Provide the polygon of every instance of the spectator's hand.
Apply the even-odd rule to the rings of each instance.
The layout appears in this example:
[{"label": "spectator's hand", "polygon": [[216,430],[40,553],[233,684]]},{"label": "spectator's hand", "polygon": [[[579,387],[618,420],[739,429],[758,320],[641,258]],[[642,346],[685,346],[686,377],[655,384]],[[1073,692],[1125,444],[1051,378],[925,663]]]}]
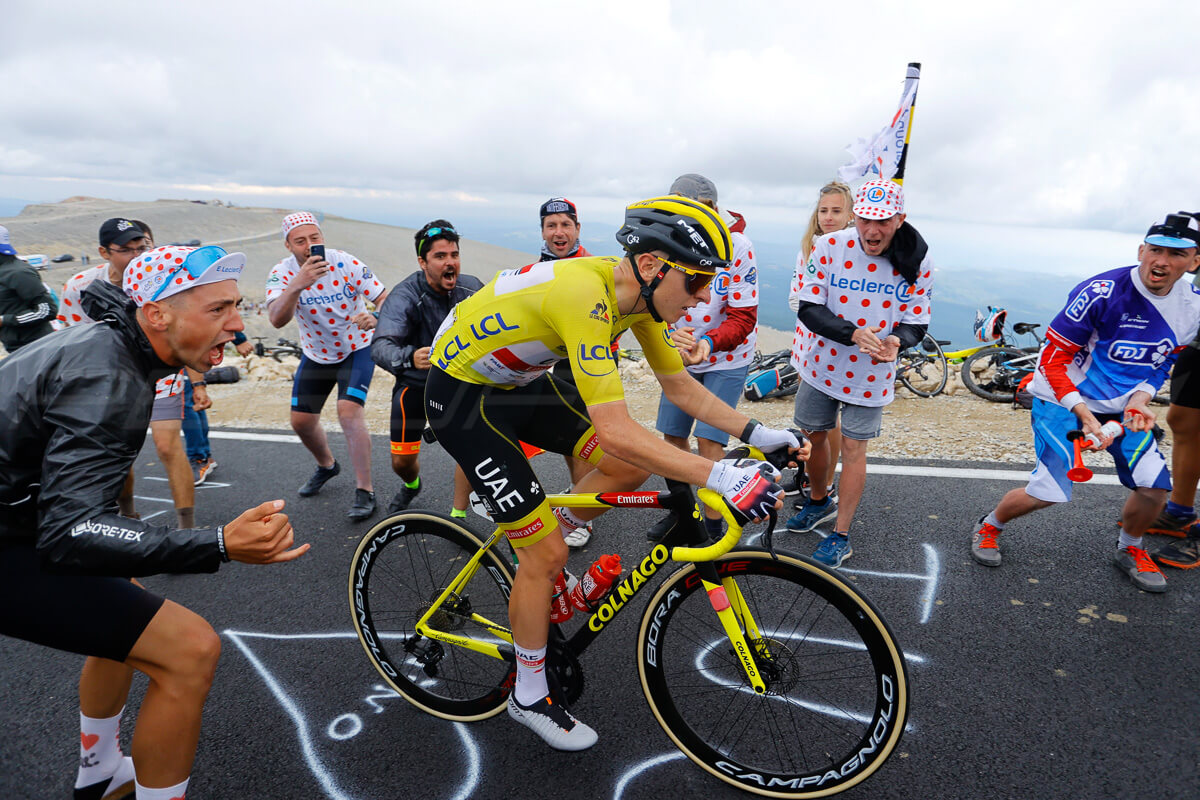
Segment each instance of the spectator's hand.
[{"label": "spectator's hand", "polygon": [[367,311],[363,311],[353,316],[350,320],[362,330],[371,330],[375,328],[377,324],[377,320],[374,315]]},{"label": "spectator's hand", "polygon": [[212,406],[212,401],[208,394],[206,387],[193,385],[193,409],[197,412],[204,411]]},{"label": "spectator's hand", "polygon": [[1135,392],[1126,407],[1124,413],[1123,423],[1130,431],[1141,432],[1152,430],[1156,422],[1156,416],[1148,406],[1149,396],[1141,392]]},{"label": "spectator's hand", "polygon": [[330,267],[328,263],[323,257],[315,256],[309,256],[300,268],[298,273],[291,283],[301,289],[307,288],[329,273]]},{"label": "spectator's hand", "polygon": [[683,353],[692,350],[696,343],[694,335],[694,327],[676,327],[671,332],[671,339],[675,347]]},{"label": "spectator's hand", "polygon": [[235,349],[238,354],[242,356],[248,356],[254,351],[254,345],[248,340],[235,345]]},{"label": "spectator's hand", "polygon": [[711,355],[711,345],[709,339],[702,339],[697,342],[688,350],[680,350],[680,354],[685,366],[691,366],[707,361]]},{"label": "spectator's hand", "polygon": [[429,357],[431,347],[423,347],[414,351],[413,356],[413,362],[414,368],[422,370],[429,369],[431,365]]},{"label": "spectator's hand", "polygon": [[852,342],[859,347],[861,352],[873,356],[879,349],[882,344],[876,335],[882,329],[877,326],[872,326],[868,327],[857,328],[852,335]]},{"label": "spectator's hand", "polygon": [[892,362],[896,360],[898,356],[900,348],[900,341],[898,337],[894,335],[890,335],[882,340],[881,345],[880,354],[875,356],[876,360],[883,362]]},{"label": "spectator's hand", "polygon": [[308,551],[311,545],[306,543],[291,550],[294,540],[294,532],[286,514],[278,513],[284,506],[284,500],[267,501],[255,508],[246,511],[224,527],[226,553],[231,560],[245,563],[262,564],[283,562],[294,560]]},{"label": "spectator's hand", "polygon": [[1111,437],[1106,436],[1102,430],[1102,425],[1086,405],[1087,404],[1081,402],[1076,404],[1072,409],[1073,413],[1076,415],[1080,422],[1080,430],[1086,435],[1094,434],[1101,442],[1101,446],[1095,449],[1105,449],[1112,441]]}]

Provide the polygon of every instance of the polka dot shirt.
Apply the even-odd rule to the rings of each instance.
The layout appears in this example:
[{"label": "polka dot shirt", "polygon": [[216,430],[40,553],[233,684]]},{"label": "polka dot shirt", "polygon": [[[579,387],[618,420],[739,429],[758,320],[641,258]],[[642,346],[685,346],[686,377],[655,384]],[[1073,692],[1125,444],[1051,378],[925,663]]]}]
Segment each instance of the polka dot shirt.
[{"label": "polka dot shirt", "polygon": [[[813,251],[799,283],[799,301],[826,305],[833,313],[859,327],[880,326],[879,338],[889,335],[895,326],[902,323],[927,325],[929,321],[933,266],[928,254],[923,262],[915,285],[909,285],[883,256],[871,257],[863,253],[855,229],[851,228],[823,236],[814,241]],[[860,406],[883,406],[894,400],[895,362],[878,362],[862,353],[856,345],[847,346],[809,332],[809,339],[801,359],[800,376],[806,383],[832,397]]]},{"label": "polka dot shirt", "polygon": [[[733,248],[733,259],[730,268],[720,270],[710,286],[711,301],[688,309],[675,325],[679,327],[694,327],[694,336],[697,340],[726,321],[728,308],[758,307],[757,269],[752,243],[743,233],[731,233]],[[746,366],[753,358],[757,339],[757,325],[732,351],[712,353],[707,361],[687,368],[694,374]]]},{"label": "polka dot shirt", "polygon": [[[310,360],[325,364],[339,363],[355,351],[370,346],[374,330],[363,331],[351,321],[352,317],[366,310],[365,298],[375,301],[385,292],[385,287],[367,266],[350,254],[339,250],[328,249],[326,258],[332,269],[315,283],[301,291],[298,297],[295,315],[301,334],[301,348]],[[290,256],[272,268],[266,284],[266,299],[268,303],[282,295],[288,284],[300,271],[295,256]]]}]

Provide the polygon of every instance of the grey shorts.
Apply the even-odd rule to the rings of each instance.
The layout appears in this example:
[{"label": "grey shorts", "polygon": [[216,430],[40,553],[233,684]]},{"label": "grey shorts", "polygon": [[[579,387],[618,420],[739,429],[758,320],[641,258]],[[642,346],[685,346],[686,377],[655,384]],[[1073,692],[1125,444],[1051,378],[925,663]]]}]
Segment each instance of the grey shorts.
[{"label": "grey shorts", "polygon": [[828,431],[835,427],[839,409],[841,410],[841,429],[842,435],[855,440],[868,440],[880,436],[883,407],[870,407],[845,403],[827,395],[801,380],[795,398],[794,424],[805,431]]},{"label": "grey shorts", "polygon": [[153,402],[151,422],[172,420],[181,421],[184,415],[184,393],[181,392],[167,397],[156,397]]}]

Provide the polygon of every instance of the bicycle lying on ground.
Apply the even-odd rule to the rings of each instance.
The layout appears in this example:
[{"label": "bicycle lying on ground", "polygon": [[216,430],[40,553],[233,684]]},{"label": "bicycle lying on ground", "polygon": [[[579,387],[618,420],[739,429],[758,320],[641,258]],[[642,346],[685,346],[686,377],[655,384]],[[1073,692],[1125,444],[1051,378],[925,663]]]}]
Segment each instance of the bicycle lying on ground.
[{"label": "bicycle lying on ground", "polygon": [[[645,698],[663,730],[688,758],[724,782],[763,796],[802,798],[825,796],[850,788],[872,775],[897,748],[909,711],[909,686],[904,654],[880,612],[848,580],[804,557],[775,551],[770,541],[774,520],[763,535],[764,547],[738,546],[742,533],[719,496],[702,488],[699,499],[723,513],[730,529],[710,545],[690,489],[548,496],[551,506],[669,508],[680,522],[646,553],[598,605],[568,634],[568,624],[551,625],[547,664],[549,678],[571,704],[581,696],[585,681],[580,657],[644,588],[657,584],[643,610],[637,636],[636,667]],[[499,528],[484,540],[455,520],[434,512],[410,511],[383,520],[363,537],[350,564],[349,596],[354,626],[368,658],[386,682],[410,703],[440,718],[461,721],[481,720],[503,712],[515,679],[515,657],[506,611],[513,577],[510,557],[495,546],[506,538]]]},{"label": "bicycle lying on ground", "polygon": [[896,378],[909,391],[921,397],[934,397],[945,388],[949,375],[949,369],[946,356],[941,346],[950,344],[949,340],[938,340],[927,334],[919,344],[901,351],[897,359]]},{"label": "bicycle lying on ground", "polygon": [[282,338],[278,338],[276,346],[268,346],[263,344],[264,337],[255,337],[254,355],[271,357],[278,362],[282,362],[285,357],[294,357],[298,359],[302,356],[302,349],[298,343]]},{"label": "bicycle lying on ground", "polygon": [[1000,340],[995,344],[982,348],[964,360],[961,369],[962,381],[971,392],[985,399],[995,402],[1012,402],[1021,380],[1034,371],[1043,339],[1037,332],[1040,325],[1020,322],[1013,325],[1013,332],[1019,335],[1032,335],[1036,344],[1022,347],[1013,345],[1001,332]]}]

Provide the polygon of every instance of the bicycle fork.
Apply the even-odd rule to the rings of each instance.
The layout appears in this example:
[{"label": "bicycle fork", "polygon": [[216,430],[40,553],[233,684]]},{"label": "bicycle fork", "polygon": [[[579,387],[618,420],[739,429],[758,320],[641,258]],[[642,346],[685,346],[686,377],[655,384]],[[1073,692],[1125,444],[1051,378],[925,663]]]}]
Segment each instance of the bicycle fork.
[{"label": "bicycle fork", "polygon": [[697,563],[697,570],[711,605],[716,613],[731,644],[749,684],[756,694],[766,694],[767,687],[758,665],[757,657],[768,653],[755,651],[751,643],[764,641],[754,621],[744,597],[734,579],[728,576],[722,578],[718,576],[716,568],[710,563]]}]

